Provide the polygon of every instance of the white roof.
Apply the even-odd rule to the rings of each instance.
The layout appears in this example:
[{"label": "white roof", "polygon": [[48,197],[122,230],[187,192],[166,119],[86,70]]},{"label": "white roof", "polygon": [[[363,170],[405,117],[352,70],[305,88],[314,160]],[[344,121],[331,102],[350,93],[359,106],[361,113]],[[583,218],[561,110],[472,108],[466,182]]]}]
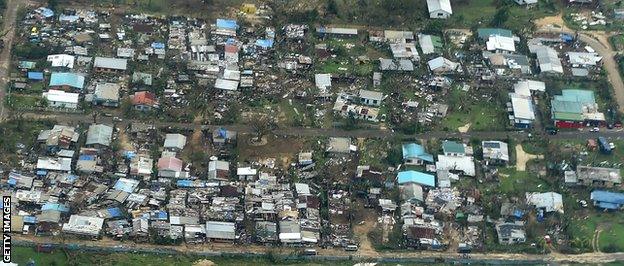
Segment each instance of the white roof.
[{"label": "white roof", "polygon": [[67,223],[64,224],[62,230],[63,232],[79,234],[97,236],[102,228],[104,222],[103,218],[78,215],[72,215]]},{"label": "white roof", "polygon": [[545,209],[546,212],[551,212],[556,211],[562,213],[564,212],[562,196],[561,194],[553,192],[547,192],[545,193],[526,193],[526,199],[527,203],[534,206],[539,209]]},{"label": "white roof", "polygon": [[450,14],[452,14],[452,9],[450,0],[427,0],[427,4],[429,13],[431,13],[436,12],[441,10],[446,12]]},{"label": "white roof", "polygon": [[324,33],[332,34],[351,35],[356,35],[358,34],[358,30],[354,28],[334,28],[328,27],[326,28],[317,28],[317,32]]},{"label": "white roof", "polygon": [[113,132],[113,128],[109,126],[101,124],[93,124],[89,126],[87,133],[86,145],[90,145],[97,144],[108,146],[110,145]]},{"label": "white roof", "polygon": [[223,78],[229,80],[236,80],[234,81],[240,80],[240,71],[236,70],[226,69],[224,71]]},{"label": "white roof", "polygon": [[383,98],[383,94],[382,92],[360,89],[359,92],[359,94],[361,98],[379,100],[380,102]]},{"label": "white roof", "polygon": [[443,57],[439,57],[429,60],[428,65],[431,71],[455,71],[459,65],[459,64],[449,60]]},{"label": "white roof", "polygon": [[384,35],[385,39],[389,41],[404,40],[413,40],[414,36],[413,32],[409,31],[402,31],[388,30],[384,30]]},{"label": "white roof", "polygon": [[514,93],[510,93],[511,102],[514,113],[514,117],[518,119],[529,120],[535,120],[535,115],[533,105],[530,97],[518,95]]},{"label": "white roof", "polygon": [[598,62],[602,60],[602,57],[598,56],[598,54],[596,53],[582,52],[567,52],[567,55],[571,64],[576,64],[586,66],[595,66]]},{"label": "white roof", "polygon": [[37,169],[45,170],[58,171],[71,171],[71,165],[72,159],[70,158],[58,158],[44,157],[40,157],[37,162]]},{"label": "white roof", "polygon": [[383,70],[407,71],[412,71],[414,70],[414,66],[411,60],[403,59],[396,60],[390,59],[382,59],[384,58],[380,59],[380,69]]},{"label": "white roof", "polygon": [[511,52],[515,52],[515,46],[514,39],[511,37],[506,37],[498,35],[493,35],[495,36],[490,36],[487,42],[486,41],[487,50],[491,51],[498,50],[506,51]]},{"label": "white roof", "polygon": [[239,82],[237,81],[229,80],[218,78],[215,83],[214,87],[218,89],[226,90],[231,91],[236,91],[238,88]]},{"label": "white roof", "polygon": [[320,89],[321,90],[325,90],[330,87],[331,87],[331,74],[315,74],[315,81],[316,87]]},{"label": "white roof", "polygon": [[486,159],[494,159],[506,161],[509,161],[509,159],[508,144],[504,142],[500,141],[483,141],[482,143],[483,157]]},{"label": "white roof", "polygon": [[73,68],[74,64],[75,58],[73,55],[63,54],[53,54],[55,55],[50,55],[47,57],[47,61],[50,61],[52,67],[62,67]]},{"label": "white roof", "polygon": [[298,195],[311,195],[310,189],[308,184],[300,183],[295,183],[295,188]]},{"label": "white roof", "polygon": [[257,169],[254,169],[250,167],[240,167],[238,168],[237,169],[237,175],[241,175],[245,176],[252,175],[256,175],[257,173]]},{"label": "white roof", "polygon": [[44,92],[43,95],[48,101],[56,102],[69,103],[76,104],[78,103],[80,94],[76,93],[68,93],[63,91],[57,90],[49,90],[48,92]]},{"label": "white roof", "polygon": [[521,80],[514,84],[513,89],[514,87],[514,92],[518,95],[526,96],[530,96],[532,91],[537,91],[544,92],[545,90],[545,83],[541,81],[531,80]]},{"label": "white roof", "polygon": [[164,144],[164,148],[174,148],[183,149],[186,143],[187,137],[181,134],[166,134]]},{"label": "white roof", "polygon": [[542,45],[530,45],[529,49],[531,52],[536,54],[539,63],[540,71],[545,72],[563,73],[563,67],[559,58],[557,51],[550,47]]},{"label": "white roof", "polygon": [[475,167],[472,156],[452,156],[438,155],[438,160],[436,163],[436,170],[462,171],[466,176],[475,176]]},{"label": "white roof", "polygon": [[96,57],[94,63],[94,67],[98,68],[102,68],[120,70],[126,70],[127,68],[127,59],[112,58],[100,57]]},{"label": "white roof", "polygon": [[418,36],[421,49],[424,55],[425,54],[431,54],[435,53],[435,48],[432,40],[432,36],[431,35],[423,34],[419,34]]}]

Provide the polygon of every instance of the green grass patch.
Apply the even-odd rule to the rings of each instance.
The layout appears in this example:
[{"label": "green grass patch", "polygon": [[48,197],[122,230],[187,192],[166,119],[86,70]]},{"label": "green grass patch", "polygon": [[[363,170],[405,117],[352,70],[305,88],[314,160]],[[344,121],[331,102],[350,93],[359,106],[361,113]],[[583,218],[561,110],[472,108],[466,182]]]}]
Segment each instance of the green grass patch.
[{"label": "green grass patch", "polygon": [[15,94],[11,94],[7,99],[8,106],[15,109],[27,108],[40,107],[42,106],[42,98],[38,96],[29,95]]},{"label": "green grass patch", "polygon": [[624,34],[617,34],[609,37],[609,40],[614,49],[615,50],[617,51],[624,50]]},{"label": "green grass patch", "polygon": [[517,171],[513,168],[505,168],[500,170],[500,181],[499,190],[501,193],[510,194],[524,195],[525,192],[544,192],[551,191],[550,185],[535,175],[529,172],[525,171]]},{"label": "green grass patch", "polygon": [[[37,265],[139,265],[191,265],[201,260],[208,260],[218,265],[252,265],[257,266],[280,265],[321,265],[326,264],[321,261],[317,262],[309,262],[304,260],[292,261],[287,261],[268,254],[262,257],[208,257],[200,257],[181,254],[171,255],[161,255],[137,253],[93,253],[87,252],[54,250],[52,253],[38,253],[31,247],[14,247],[12,251],[12,255],[14,262],[20,265],[25,265],[32,260]],[[331,261],[335,265],[352,265],[354,262],[346,261]]]},{"label": "green grass patch", "polygon": [[597,230],[601,230],[598,240],[598,248],[604,252],[619,252],[624,251],[624,213],[620,212],[610,212],[606,213],[601,211],[591,209],[584,213],[567,214],[572,217],[568,228],[569,232],[572,236],[572,241],[578,246],[591,250],[592,246],[591,244]]}]

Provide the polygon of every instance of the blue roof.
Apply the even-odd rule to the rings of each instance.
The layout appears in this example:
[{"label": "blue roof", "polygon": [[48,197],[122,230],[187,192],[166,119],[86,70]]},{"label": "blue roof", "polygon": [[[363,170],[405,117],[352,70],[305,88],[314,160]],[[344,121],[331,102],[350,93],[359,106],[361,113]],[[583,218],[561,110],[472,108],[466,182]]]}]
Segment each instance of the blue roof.
[{"label": "blue roof", "polygon": [[81,18],[77,15],[67,15],[61,14],[59,17],[59,21],[74,22],[75,22]]},{"label": "blue roof", "polygon": [[413,143],[408,143],[410,144],[403,144],[402,147],[403,155],[403,159],[414,158],[418,158],[428,162],[434,162],[433,155],[426,153],[424,147],[421,145]]},{"label": "blue roof", "polygon": [[66,206],[62,204],[54,203],[47,203],[43,205],[42,206],[41,211],[52,210],[63,212],[69,212],[69,208]]},{"label": "blue roof", "polygon": [[136,155],[137,154],[133,151],[125,151],[124,156],[129,159],[131,159],[135,157]]},{"label": "blue roof", "polygon": [[257,41],[256,39],[255,45],[264,48],[272,48],[274,43],[274,40],[270,39],[258,39]]},{"label": "blue roof", "polygon": [[399,185],[407,183],[415,183],[427,186],[434,187],[435,185],[435,177],[432,175],[416,171],[403,171],[398,173],[397,177]]},{"label": "blue roof", "polygon": [[159,210],[155,217],[153,217],[154,219],[165,220],[168,218],[168,215],[166,211],[164,211],[160,210],[160,212]]},{"label": "blue roof", "polygon": [[116,208],[111,208],[107,209],[108,212],[113,218],[122,216],[121,211],[118,207],[114,207]]},{"label": "blue roof", "polygon": [[134,182],[127,181],[122,178],[120,178],[115,184],[113,188],[117,190],[126,191],[124,192],[132,193],[135,187],[136,186]]},{"label": "blue roof", "polygon": [[190,187],[192,185],[192,181],[190,180],[177,180],[177,186],[180,187]]},{"label": "blue roof", "polygon": [[85,161],[92,161],[96,159],[95,155],[80,155],[78,159],[78,160]]},{"label": "blue roof", "polygon": [[73,182],[77,180],[78,178],[78,176],[76,175],[67,175],[66,177],[66,181],[69,182]]},{"label": "blue roof", "polygon": [[598,203],[598,206],[603,207],[609,209],[615,209],[619,208],[618,206],[624,205],[624,194],[622,193],[613,192],[598,190],[591,192],[590,196],[591,200]]},{"label": "blue roof", "polygon": [[83,89],[85,80],[84,76],[79,75],[74,73],[52,73],[49,86],[68,86],[79,89]]},{"label": "blue roof", "polygon": [[620,205],[614,203],[600,202],[598,203],[598,207],[603,208],[601,209],[618,210],[620,206]]},{"label": "blue roof", "polygon": [[37,222],[37,220],[35,216],[24,216],[23,220],[25,224],[26,223],[33,224]]},{"label": "blue roof", "polygon": [[153,42],[151,45],[152,48],[157,49],[165,49],[165,44],[163,43],[157,42]]},{"label": "blue roof", "polygon": [[43,16],[47,18],[54,16],[54,11],[48,8],[45,7],[41,7],[38,9]]},{"label": "blue roof", "polygon": [[235,20],[223,19],[217,19],[216,24],[217,27],[219,28],[223,28],[232,30],[236,30],[238,27],[237,23]]},{"label": "blue roof", "polygon": [[464,143],[459,143],[455,141],[451,141],[445,140],[442,145],[443,151],[446,153],[465,153],[465,146],[462,144]]},{"label": "blue roof", "polygon": [[43,72],[28,72],[28,79],[35,80],[42,80],[44,79],[44,75]]},{"label": "blue roof", "polygon": [[36,175],[41,176],[43,176],[47,175],[47,171],[45,170],[37,170],[36,173]]},{"label": "blue roof", "polygon": [[17,180],[13,178],[9,178],[8,183],[9,185],[13,186],[17,184]]},{"label": "blue roof", "polygon": [[232,38],[228,38],[226,41],[226,44],[236,44],[237,42],[237,40]]}]

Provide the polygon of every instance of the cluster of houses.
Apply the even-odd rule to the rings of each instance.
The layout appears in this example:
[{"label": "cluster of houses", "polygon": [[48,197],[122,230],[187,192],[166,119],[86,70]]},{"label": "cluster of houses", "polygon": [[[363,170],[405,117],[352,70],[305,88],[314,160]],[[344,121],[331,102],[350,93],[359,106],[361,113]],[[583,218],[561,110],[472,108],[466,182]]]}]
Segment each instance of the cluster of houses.
[{"label": "cluster of houses", "polygon": [[[15,232],[45,236],[63,234],[96,239],[104,236],[141,242],[198,244],[217,241],[295,246],[350,247],[359,242],[353,231],[355,200],[362,194],[345,186],[322,186],[312,181],[323,166],[315,159],[319,151],[301,150],[292,166],[298,179],[285,178],[290,169],[279,169],[274,162],[238,162],[229,156],[237,144],[237,133],[221,127],[205,134],[214,152],[203,170],[188,162],[190,136],[184,132],[162,133],[152,125],[132,123],[126,128],[94,123],[85,128],[59,124],[38,133],[34,156],[24,156],[21,169],[11,170],[2,192],[14,196],[11,229]],[[164,18],[131,14],[122,17],[123,27],[114,24],[109,13],[69,9],[58,14],[44,7],[28,12],[20,25],[24,30],[21,37],[33,44],[62,47],[40,60],[19,60],[18,67],[24,76],[13,81],[16,95],[39,86],[47,108],[58,110],[81,110],[87,104],[109,108],[128,106],[141,112],[189,105],[188,93],[195,87],[214,89],[215,118],[222,118],[234,96],[250,90],[279,98],[306,97],[306,91],[297,87],[299,80],[286,80],[291,91],[284,94],[269,61],[277,45],[302,46],[310,26],[289,23],[278,32],[273,27],[245,28],[236,19],[218,19],[213,23],[187,18]],[[366,182],[367,207],[374,208],[380,225],[386,233],[399,225],[406,247],[418,249],[443,249],[457,241],[461,250],[483,246],[483,223],[493,224],[500,244],[526,243],[527,212],[535,213],[538,220],[564,211],[562,194],[554,192],[532,192],[502,203],[499,220],[490,220],[481,205],[478,188],[467,189],[459,186],[460,180],[489,174],[512,160],[508,143],[491,139],[473,145],[453,140],[441,141],[438,155],[417,142],[402,144],[402,164],[397,168],[379,170],[366,164],[346,169],[358,148],[349,138],[330,138],[322,155],[345,172],[355,171],[348,183]],[[536,56],[537,66],[517,48],[523,40],[507,29],[482,28],[475,31],[479,54],[493,69],[466,62],[461,55],[447,53],[442,36],[394,30],[368,31],[368,42],[390,49],[391,58],[380,58],[372,75],[372,86],[336,86],[353,78],[317,70],[308,78],[316,97],[334,103],[330,111],[341,117],[382,123],[387,117],[381,110],[397,96],[384,94],[380,86],[382,79],[395,73],[415,73],[423,63],[429,74],[423,81],[405,80],[421,88],[414,93],[424,99],[401,99],[402,114],[424,124],[445,117],[450,108],[443,98],[460,74],[474,75],[482,83],[513,73],[522,78],[513,79],[506,108],[511,128],[531,128],[537,118],[537,101],[547,90],[544,82],[530,78],[535,70],[546,75],[568,74],[582,78],[599,72],[601,58],[589,47],[579,47],[572,36],[539,34],[527,41],[528,51]],[[550,98],[551,117],[555,127],[568,128],[603,125],[606,120],[598,105],[593,89],[565,89]],[[580,165],[564,173],[565,185],[607,189],[621,185],[620,169]],[[282,56],[274,67],[296,76],[309,69],[317,58],[332,58],[335,53],[324,44],[314,46],[318,57],[292,53]],[[624,195],[615,191],[594,190],[590,197],[597,209],[618,210],[624,206]],[[362,29],[318,26],[314,30],[320,39],[356,39]],[[426,0],[430,17],[443,20],[453,14],[450,0]],[[592,144],[608,155],[614,147],[603,138]],[[244,5],[243,13],[264,14],[269,8]],[[184,67],[170,67],[168,74],[158,65],[184,63]],[[444,233],[458,224],[458,237]],[[396,187],[400,197],[392,198],[387,192]],[[532,5],[538,1],[522,0],[519,5]]]},{"label": "cluster of houses", "polygon": [[[235,166],[231,161],[214,156],[209,159],[206,172],[199,177],[195,168],[183,159],[182,153],[187,145],[187,136],[177,133],[160,134],[152,125],[132,124],[126,129],[131,145],[124,144],[122,148],[113,148],[120,143],[120,129],[102,124],[91,124],[85,132],[76,127],[57,125],[38,134],[35,150],[38,154],[25,160],[21,169],[9,172],[2,194],[14,196],[12,230],[17,233],[41,236],[56,235],[62,233],[76,237],[98,239],[105,236],[115,239],[129,239],[138,242],[175,243],[185,242],[195,244],[210,242],[260,243],[270,245],[347,247],[354,244],[351,226],[351,195],[348,190],[335,189],[326,191],[327,205],[322,206],[321,187],[309,181],[294,182],[287,180],[273,164],[240,163]],[[236,146],[237,132],[219,128],[210,133],[210,140],[215,151],[231,150]],[[351,146],[342,139],[330,140],[328,152],[347,157],[351,151]],[[301,152],[296,168],[314,167],[311,152]],[[328,209],[328,217],[321,218],[321,208]],[[155,159],[154,147],[160,152]]]}]

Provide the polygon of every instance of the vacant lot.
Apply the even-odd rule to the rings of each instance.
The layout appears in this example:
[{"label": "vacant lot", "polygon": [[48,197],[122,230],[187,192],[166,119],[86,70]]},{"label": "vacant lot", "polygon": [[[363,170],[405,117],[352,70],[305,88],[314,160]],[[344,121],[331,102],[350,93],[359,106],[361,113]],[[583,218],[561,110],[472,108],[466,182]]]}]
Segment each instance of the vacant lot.
[{"label": "vacant lot", "polygon": [[456,131],[459,127],[463,127],[470,123],[469,131],[491,131],[504,130],[506,125],[508,124],[505,111],[502,109],[502,105],[491,100],[477,99],[472,96],[477,92],[465,92],[457,88],[452,89],[448,97],[449,113],[446,118],[442,120],[441,128],[451,131]]},{"label": "vacant lot", "polygon": [[[15,263],[21,265],[25,265],[31,261],[38,265],[133,265],[141,265],[145,266],[158,265],[211,265],[209,264],[199,264],[200,260],[205,263],[209,261],[214,263],[214,265],[252,265],[256,266],[275,265],[324,265],[324,262],[313,263],[302,261],[293,261],[271,260],[268,258],[244,258],[214,257],[202,258],[180,254],[174,256],[168,255],[141,254],[125,253],[96,253],[74,252],[65,252],[61,250],[56,250],[51,253],[36,253],[32,247],[14,247],[12,255]],[[331,261],[335,265],[352,265],[353,262]]]}]

